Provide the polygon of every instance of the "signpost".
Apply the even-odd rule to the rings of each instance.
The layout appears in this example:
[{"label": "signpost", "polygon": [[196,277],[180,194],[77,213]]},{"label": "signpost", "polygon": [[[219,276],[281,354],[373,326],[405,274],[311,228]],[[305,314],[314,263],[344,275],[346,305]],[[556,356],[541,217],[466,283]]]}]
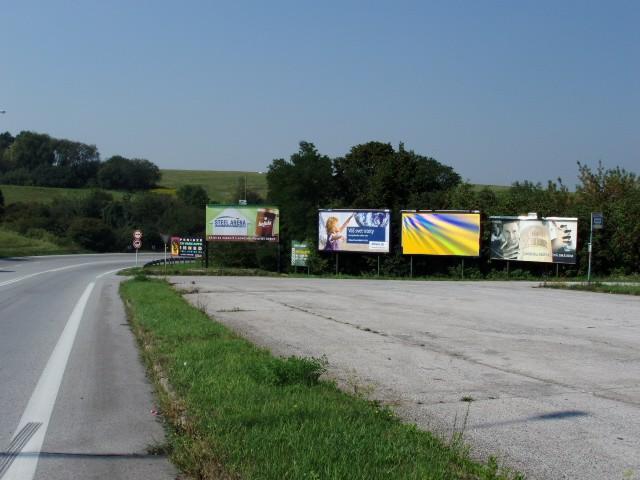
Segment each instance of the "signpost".
[{"label": "signpost", "polygon": [[132,245],[133,247],[136,251],[136,261],[135,265],[137,268],[138,264],[138,250],[141,248],[142,244],[142,231],[140,230],[135,230],[133,233],[133,240]]},{"label": "signpost", "polygon": [[169,242],[170,236],[169,234],[160,233],[160,235],[163,241],[164,245],[164,271],[166,275],[167,257],[167,243]]},{"label": "signpost", "polygon": [[604,225],[604,218],[602,212],[592,212],[591,216],[590,237],[588,247],[588,273],[587,282],[590,283],[591,273],[592,247],[593,231],[602,229]]}]

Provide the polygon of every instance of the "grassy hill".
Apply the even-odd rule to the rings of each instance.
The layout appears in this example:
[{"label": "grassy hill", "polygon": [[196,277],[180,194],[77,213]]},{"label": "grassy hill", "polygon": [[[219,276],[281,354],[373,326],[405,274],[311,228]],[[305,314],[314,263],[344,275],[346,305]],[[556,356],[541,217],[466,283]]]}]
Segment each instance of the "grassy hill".
[{"label": "grassy hill", "polygon": [[[213,200],[225,203],[238,201],[233,197],[240,181],[243,187],[246,176],[247,189],[255,191],[266,198],[267,191],[266,174],[255,172],[229,171],[165,170],[161,170],[162,176],[157,188],[151,191],[158,193],[174,195],[179,187],[185,185],[200,185],[205,188],[209,196]],[[59,198],[78,198],[86,195],[91,190],[86,188],[60,188],[8,185],[0,185],[0,189],[4,196],[5,204],[20,202],[34,202],[47,203]],[[108,190],[116,198],[121,198],[126,192]]]},{"label": "grassy hill", "polygon": [[227,171],[174,170],[161,170],[162,176],[159,185],[165,189],[175,192],[180,186],[187,185],[200,185],[206,190],[211,200],[219,201],[225,203],[238,201],[234,198],[234,194],[240,182],[244,187],[244,182],[246,177],[247,188],[258,193],[265,198],[267,194],[267,189],[266,174],[257,172]]},{"label": "grassy hill", "polygon": [[[7,185],[2,184],[0,187],[4,197],[5,204],[21,202],[34,202],[47,203],[59,198],[79,198],[88,194],[91,189],[81,188],[64,188],[42,187],[29,186]],[[121,198],[124,194],[122,191],[107,191],[112,194],[116,198]]]}]

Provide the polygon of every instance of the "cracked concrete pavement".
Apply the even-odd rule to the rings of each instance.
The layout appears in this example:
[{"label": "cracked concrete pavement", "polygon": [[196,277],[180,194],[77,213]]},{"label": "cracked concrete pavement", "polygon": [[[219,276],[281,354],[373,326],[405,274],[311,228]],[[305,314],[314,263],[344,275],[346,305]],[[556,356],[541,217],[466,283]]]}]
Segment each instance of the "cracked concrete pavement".
[{"label": "cracked concrete pavement", "polygon": [[535,288],[537,284],[518,282],[439,282],[237,277],[171,277],[171,282],[184,291],[187,299],[244,336],[279,355],[328,356],[331,374],[345,389],[364,388],[373,397],[390,403],[404,419],[448,438],[455,432],[462,432],[474,455],[483,458],[493,454],[504,464],[537,479],[618,479],[640,477],[640,297]]}]

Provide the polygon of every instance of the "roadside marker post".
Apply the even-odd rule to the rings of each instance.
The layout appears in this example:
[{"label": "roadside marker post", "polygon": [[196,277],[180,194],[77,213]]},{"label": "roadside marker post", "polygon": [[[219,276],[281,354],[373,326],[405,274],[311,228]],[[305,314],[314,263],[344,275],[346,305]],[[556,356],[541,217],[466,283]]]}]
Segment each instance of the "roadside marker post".
[{"label": "roadside marker post", "polygon": [[168,234],[161,233],[160,235],[163,241],[164,245],[164,273],[166,276],[167,262],[167,244],[170,238],[170,235]]},{"label": "roadside marker post", "polygon": [[588,272],[587,283],[590,283],[591,275],[592,253],[593,231],[602,229],[604,225],[604,220],[602,212],[592,212],[591,214],[590,235],[588,247]]}]

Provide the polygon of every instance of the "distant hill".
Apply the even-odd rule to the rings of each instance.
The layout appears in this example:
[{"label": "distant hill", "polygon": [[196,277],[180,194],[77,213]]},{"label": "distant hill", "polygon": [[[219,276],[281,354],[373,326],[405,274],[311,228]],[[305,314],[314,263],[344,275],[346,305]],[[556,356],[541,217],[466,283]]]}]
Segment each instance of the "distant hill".
[{"label": "distant hill", "polygon": [[178,170],[161,170],[162,177],[158,185],[174,192],[181,186],[186,185],[201,185],[207,192],[211,200],[224,203],[231,202],[235,203],[237,199],[233,198],[239,182],[243,185],[246,177],[247,188],[258,193],[266,199],[267,191],[266,173],[234,171]]},{"label": "distant hill", "polygon": [[[254,172],[231,171],[182,170],[172,169],[161,170],[162,176],[157,188],[151,192],[173,195],[180,186],[187,185],[201,185],[207,192],[211,200],[223,203],[234,203],[238,200],[234,196],[240,182],[243,186],[246,177],[247,188],[260,194],[265,199],[267,195],[267,188],[266,173]],[[30,186],[0,185],[6,204],[18,202],[38,202],[47,203],[56,198],[77,198],[85,195],[91,190],[86,188],[73,189],[69,188],[37,187]],[[477,192],[486,186],[497,193],[508,190],[509,186],[474,184],[474,188]],[[120,198],[126,193],[119,191],[108,191],[116,198]]]}]

